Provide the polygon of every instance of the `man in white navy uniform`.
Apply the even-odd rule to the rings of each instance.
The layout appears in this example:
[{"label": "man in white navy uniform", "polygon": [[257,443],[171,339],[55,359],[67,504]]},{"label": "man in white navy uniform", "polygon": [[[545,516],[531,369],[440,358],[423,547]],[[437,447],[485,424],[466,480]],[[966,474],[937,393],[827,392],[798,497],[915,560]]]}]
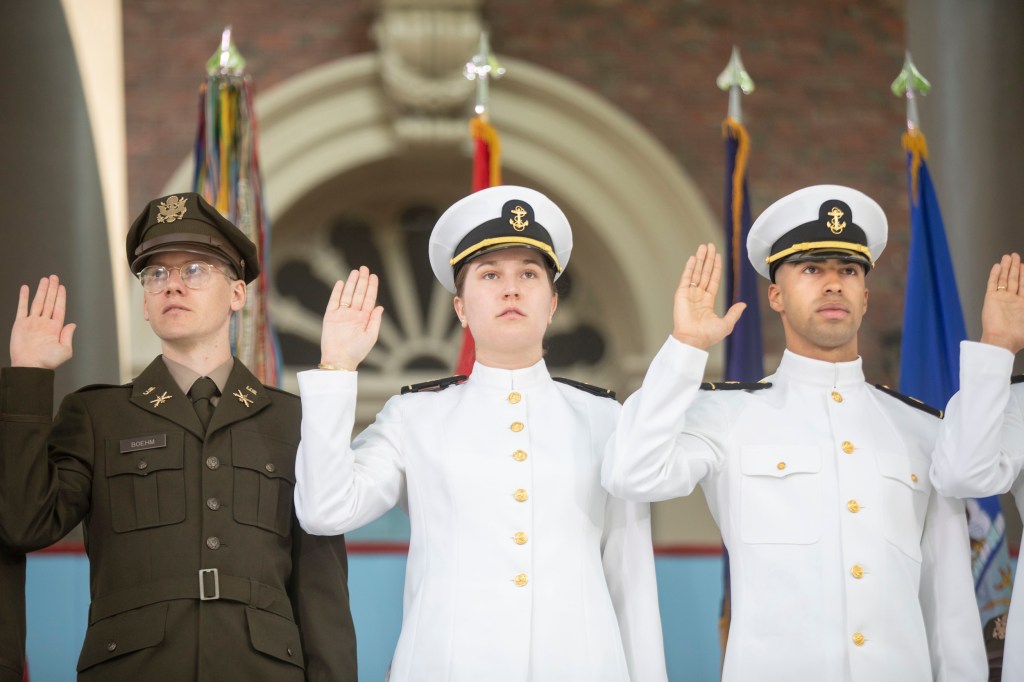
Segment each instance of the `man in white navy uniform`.
[{"label": "man in white navy uniform", "polygon": [[358,366],[375,343],[382,310],[376,306],[377,279],[364,267],[336,285],[324,316],[321,369],[298,373],[303,415],[294,497],[300,522],[311,533],[331,535],[359,528],[398,504],[410,514],[411,530],[401,630],[391,669],[391,682],[662,682],[666,677],[647,504],[613,499],[600,485],[601,462],[620,409],[610,392],[551,378],[543,359],[543,339],[559,302],[553,283],[569,262],[573,238],[566,216],[547,196],[526,187],[501,186],[478,191],[454,204],[439,219],[430,236],[430,261],[438,281],[454,295],[454,312],[475,338],[476,362],[470,375],[418,385],[389,400],[372,424],[352,441]]},{"label": "man in white navy uniform", "polygon": [[636,500],[660,500],[689,494],[700,484],[729,551],[732,586],[732,618],[723,672],[724,681],[907,682],[985,680],[987,669],[969,562],[969,545],[963,504],[937,495],[928,480],[929,461],[941,420],[914,401],[864,381],[856,336],[869,299],[864,278],[886,245],[887,221],[879,205],[864,194],[843,186],[823,185],[802,189],[775,202],[754,223],[746,241],[751,264],[769,281],[769,306],[781,316],[787,346],[777,371],[762,383],[700,391],[709,349],[730,334],[745,305],[737,303],[720,318],[713,311],[722,265],[713,245],[702,246],[687,262],[675,297],[673,332],[651,365],[641,389],[626,401],[603,468],[603,484],[613,494]]},{"label": "man in white navy uniform", "polygon": [[[982,313],[982,334],[980,343],[965,341],[960,344],[961,389],[949,404],[941,438],[932,463],[931,476],[936,489],[945,494],[963,498],[975,498],[1013,492],[1018,510],[1024,517],[1024,376],[1011,377],[1014,356],[1024,348],[1024,272],[1019,254],[1003,255],[990,272]],[[1024,682],[1024,562],[1018,561],[1009,613],[1001,617],[1003,624],[996,623],[994,636],[1004,638],[1001,679],[1005,682]],[[982,385],[965,377],[986,376],[989,382]]]}]

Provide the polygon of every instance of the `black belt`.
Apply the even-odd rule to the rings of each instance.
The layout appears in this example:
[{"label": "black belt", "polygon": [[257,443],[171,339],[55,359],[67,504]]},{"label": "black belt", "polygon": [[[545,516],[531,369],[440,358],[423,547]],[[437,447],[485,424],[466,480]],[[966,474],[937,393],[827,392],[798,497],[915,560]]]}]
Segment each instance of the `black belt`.
[{"label": "black belt", "polygon": [[116,614],[165,601],[183,599],[194,599],[202,601],[224,600],[246,604],[275,614],[294,621],[290,598],[286,593],[274,587],[246,578],[220,575],[218,569],[201,569],[196,576],[165,578],[93,599],[90,606],[89,623],[93,623]]}]

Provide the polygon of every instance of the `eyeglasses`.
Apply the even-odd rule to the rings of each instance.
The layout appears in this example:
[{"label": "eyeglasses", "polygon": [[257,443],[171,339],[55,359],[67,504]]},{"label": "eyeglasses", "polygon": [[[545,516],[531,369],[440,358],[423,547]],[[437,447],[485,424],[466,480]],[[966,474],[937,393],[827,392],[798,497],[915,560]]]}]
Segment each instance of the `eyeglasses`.
[{"label": "eyeglasses", "polygon": [[157,294],[163,292],[169,284],[171,271],[177,271],[183,284],[189,288],[195,290],[203,289],[210,283],[212,273],[217,272],[231,279],[228,274],[211,264],[200,261],[191,261],[179,266],[171,267],[160,265],[152,265],[144,267],[137,275],[145,291],[150,294]]}]

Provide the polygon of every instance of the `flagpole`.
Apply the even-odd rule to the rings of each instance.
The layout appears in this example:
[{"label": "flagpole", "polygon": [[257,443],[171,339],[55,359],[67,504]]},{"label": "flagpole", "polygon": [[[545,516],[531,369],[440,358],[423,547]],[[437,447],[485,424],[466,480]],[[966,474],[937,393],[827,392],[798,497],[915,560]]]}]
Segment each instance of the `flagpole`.
[{"label": "flagpole", "polygon": [[[489,121],[489,80],[501,78],[507,72],[491,50],[488,33],[484,30],[481,34],[477,53],[465,64],[464,75],[468,80],[476,82],[476,98],[473,117],[470,122],[470,132],[474,144],[472,188],[473,192],[501,184],[501,148],[499,136]],[[471,373],[475,359],[475,343],[470,330],[466,328],[463,335],[463,341],[455,364],[455,374],[467,376]]]},{"label": "flagpole", "polygon": [[729,62],[716,80],[716,84],[721,90],[729,92],[728,117],[742,124],[742,115],[741,94],[751,94],[755,88],[754,82],[745,69],[741,59],[738,46],[734,45]]},{"label": "flagpole", "polygon": [[[917,99],[929,92],[931,85],[917,69],[907,51],[902,70],[891,86],[893,94],[906,99],[906,129],[901,138],[907,156],[908,192],[910,196],[910,239],[900,366],[900,391],[940,407],[959,389],[959,345],[967,336],[956,280],[938,200],[927,165],[928,149],[919,119]],[[1001,669],[1003,640],[998,630],[1005,626],[1008,603],[1012,589],[1010,562],[1005,540],[1005,523],[998,496],[966,501],[971,532],[971,559],[977,602],[986,640],[991,671],[995,674]]]}]

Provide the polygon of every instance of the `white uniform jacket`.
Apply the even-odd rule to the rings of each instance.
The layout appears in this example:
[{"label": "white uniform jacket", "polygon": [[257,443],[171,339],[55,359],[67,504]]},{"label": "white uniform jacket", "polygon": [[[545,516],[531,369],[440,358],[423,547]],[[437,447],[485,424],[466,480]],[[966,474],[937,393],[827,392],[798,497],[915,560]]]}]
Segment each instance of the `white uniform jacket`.
[{"label": "white uniform jacket", "polygon": [[928,478],[929,459],[939,427],[939,419],[865,383],[860,362],[825,363],[786,352],[767,390],[698,391],[708,353],[669,339],[651,364],[641,389],[627,400],[604,464],[603,483],[611,493],[632,499],[652,501],[690,494],[700,483],[730,553],[732,616],[723,674],[723,681],[908,682],[971,682],[987,680],[987,668],[970,567],[970,552],[963,503],[935,495]]},{"label": "white uniform jacket", "polygon": [[500,370],[476,364],[468,382],[438,391],[392,397],[371,425],[350,444],[356,398],[356,372],[309,371],[298,374],[303,411],[302,436],[297,459],[295,505],[301,524],[310,534],[342,534],[375,520],[397,504],[407,510],[411,523],[402,628],[391,670],[391,681],[650,681],[667,680],[657,598],[648,504],[629,503],[609,496],[600,485],[601,458],[620,411],[618,403],[551,380],[543,361],[523,370]]},{"label": "white uniform jacket", "polygon": [[[960,497],[984,497],[1013,491],[1019,512],[1024,514],[1024,384],[1009,385],[1009,377],[1012,371],[1013,356],[1009,351],[978,343],[962,342],[960,354],[961,371],[960,390],[949,403],[943,425],[944,437],[940,439],[932,465],[933,484],[944,494]],[[1006,682],[1024,682],[1024,572],[1024,562],[1018,561],[1006,631],[1002,679]]]}]

